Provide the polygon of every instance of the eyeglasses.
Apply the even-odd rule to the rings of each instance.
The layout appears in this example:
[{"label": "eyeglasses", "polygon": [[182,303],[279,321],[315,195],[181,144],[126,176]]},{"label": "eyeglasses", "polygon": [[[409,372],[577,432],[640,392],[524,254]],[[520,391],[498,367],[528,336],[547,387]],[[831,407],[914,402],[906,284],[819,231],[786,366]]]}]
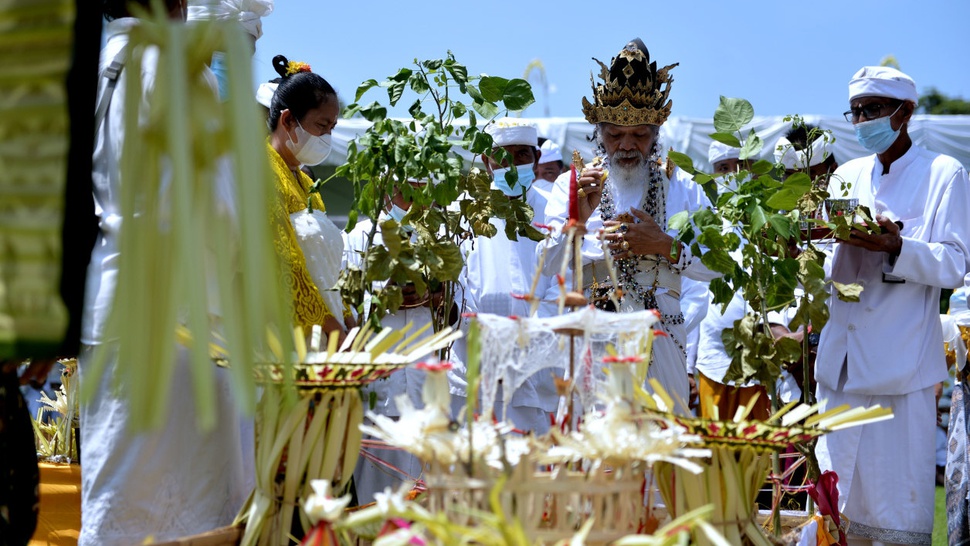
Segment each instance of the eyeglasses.
[{"label": "eyeglasses", "polygon": [[846,121],[854,123],[856,122],[864,115],[867,120],[879,118],[883,110],[893,106],[896,103],[872,103],[857,108],[853,108],[843,113]]}]

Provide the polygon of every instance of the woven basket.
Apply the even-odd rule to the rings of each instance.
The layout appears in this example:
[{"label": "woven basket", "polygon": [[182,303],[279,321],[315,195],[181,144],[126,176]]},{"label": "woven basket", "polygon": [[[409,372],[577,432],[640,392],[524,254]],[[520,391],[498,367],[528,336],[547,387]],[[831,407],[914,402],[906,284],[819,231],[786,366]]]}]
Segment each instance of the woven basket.
[{"label": "woven basket", "polygon": [[[564,464],[547,471],[531,460],[521,462],[513,469],[500,494],[501,509],[507,517],[518,519],[529,539],[548,543],[571,538],[584,522],[590,519],[595,520],[587,539],[586,544],[605,544],[638,531],[644,511],[642,491],[645,465],[639,462],[622,464],[611,467],[604,465],[589,470],[573,469]],[[446,512],[451,521],[469,525],[474,524],[476,512],[490,512],[489,495],[496,482],[495,473],[467,477],[462,466],[447,468],[433,462],[426,473],[429,509]]]}]

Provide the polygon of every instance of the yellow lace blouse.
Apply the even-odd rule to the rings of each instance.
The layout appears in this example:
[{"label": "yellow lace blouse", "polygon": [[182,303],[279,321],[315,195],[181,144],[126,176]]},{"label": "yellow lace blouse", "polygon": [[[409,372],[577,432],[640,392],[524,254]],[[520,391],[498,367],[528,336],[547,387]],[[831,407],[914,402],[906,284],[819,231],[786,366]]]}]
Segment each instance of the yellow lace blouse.
[{"label": "yellow lace blouse", "polygon": [[307,269],[305,257],[298,243],[294,229],[290,221],[290,215],[307,207],[307,198],[309,194],[314,209],[324,211],[324,203],[318,193],[308,194],[313,181],[301,171],[296,172],[297,178],[276,150],[267,142],[268,153],[275,180],[276,196],[273,212],[275,234],[274,241],[275,248],[282,261],[282,269],[281,273],[284,284],[290,288],[293,298],[294,324],[303,327],[304,332],[308,334],[314,324],[322,325],[327,317],[331,315]]}]

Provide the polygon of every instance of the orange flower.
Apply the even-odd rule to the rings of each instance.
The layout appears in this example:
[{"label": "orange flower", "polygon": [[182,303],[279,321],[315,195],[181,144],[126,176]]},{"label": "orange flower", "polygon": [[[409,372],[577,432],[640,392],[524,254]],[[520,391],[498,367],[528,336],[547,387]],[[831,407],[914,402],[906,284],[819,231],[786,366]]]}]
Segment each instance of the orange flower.
[{"label": "orange flower", "polygon": [[302,72],[311,72],[311,68],[309,64],[304,62],[294,61],[289,61],[287,65],[286,75],[289,76]]}]

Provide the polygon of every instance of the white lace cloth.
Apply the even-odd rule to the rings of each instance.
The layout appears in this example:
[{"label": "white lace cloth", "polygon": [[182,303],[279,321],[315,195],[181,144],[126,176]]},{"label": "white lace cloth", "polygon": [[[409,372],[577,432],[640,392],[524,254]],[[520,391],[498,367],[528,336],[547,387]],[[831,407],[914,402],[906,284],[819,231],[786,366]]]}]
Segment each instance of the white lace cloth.
[{"label": "white lace cloth", "polygon": [[[480,313],[477,318],[481,326],[481,381],[482,407],[492,407],[496,401],[500,382],[513,391],[523,384],[529,377],[546,368],[565,368],[568,376],[570,353],[569,336],[556,332],[563,329],[576,329],[584,332],[574,338],[574,360],[575,382],[582,405],[590,408],[594,404],[601,379],[602,359],[608,355],[607,347],[612,346],[619,356],[630,356],[638,354],[639,348],[659,319],[652,311],[613,313],[588,307],[566,315],[544,318],[511,318]],[[664,384],[677,382],[671,378],[666,378],[662,367],[652,365],[647,377],[656,377]],[[678,390],[671,395],[683,396]]]},{"label": "white lace cloth", "polygon": [[338,318],[343,316],[343,306],[339,292],[335,289],[343,258],[344,244],[341,230],[332,222],[324,211],[315,210],[311,213],[304,209],[290,215],[291,222],[294,228],[297,240],[305,258],[307,269],[331,314]]}]

